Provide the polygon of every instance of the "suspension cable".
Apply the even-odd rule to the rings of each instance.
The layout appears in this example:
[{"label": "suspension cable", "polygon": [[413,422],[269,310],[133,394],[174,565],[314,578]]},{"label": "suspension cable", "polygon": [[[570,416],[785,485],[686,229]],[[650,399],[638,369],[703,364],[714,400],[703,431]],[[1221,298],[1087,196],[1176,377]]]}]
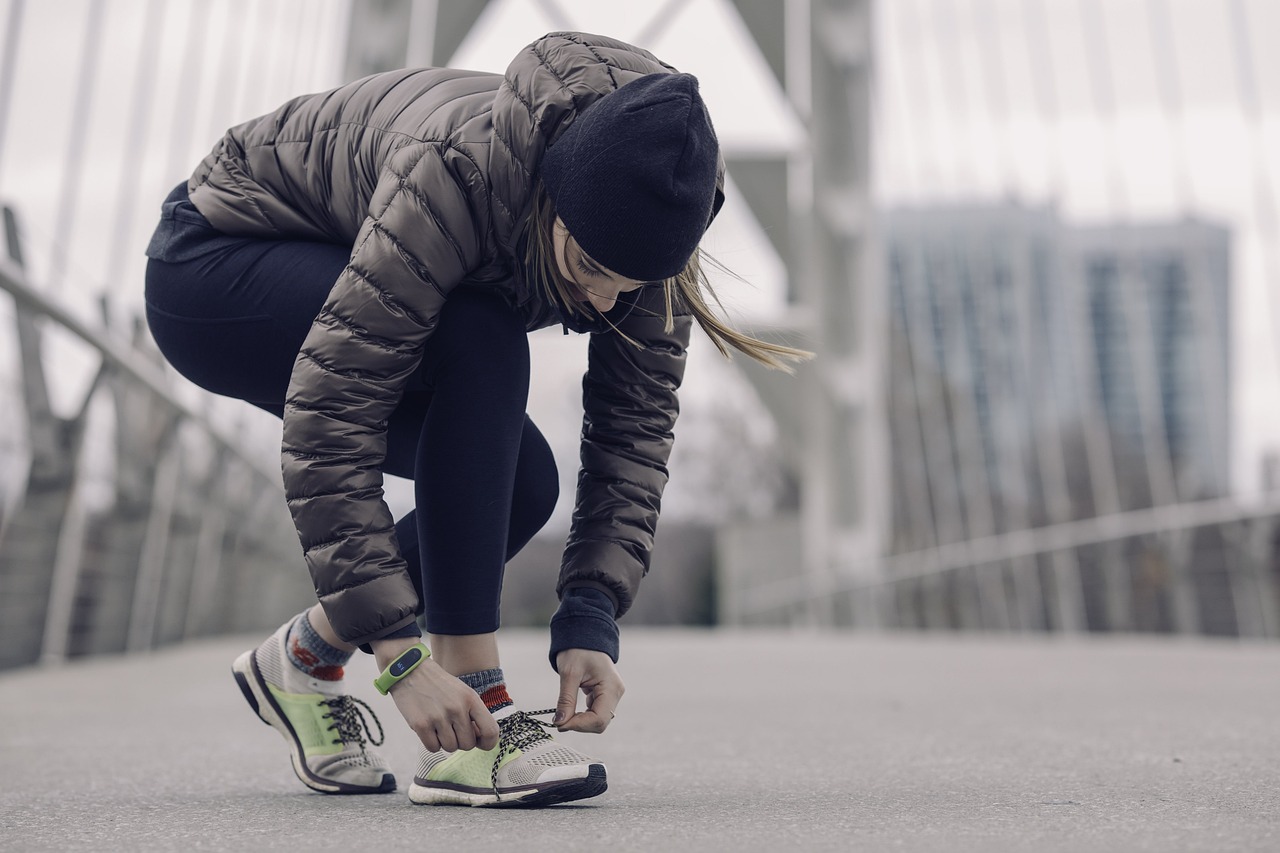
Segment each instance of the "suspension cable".
[{"label": "suspension cable", "polygon": [[7,135],[8,119],[13,87],[16,76],[16,66],[20,43],[19,38],[22,26],[22,18],[24,7],[24,0],[11,0],[3,50],[0,54],[0,166],[3,162],[4,147]]},{"label": "suspension cable", "polygon": [[84,154],[88,140],[88,128],[97,74],[98,58],[103,40],[102,22],[105,0],[91,0],[84,31],[84,37],[75,98],[72,105],[71,120],[58,203],[53,221],[59,224],[60,244],[52,247],[52,255],[47,284],[51,294],[57,295],[62,287],[74,234],[76,210],[85,158]]},{"label": "suspension cable", "polygon": [[[144,13],[145,24],[138,52],[138,58],[125,131],[125,140],[115,196],[117,205],[113,218],[114,223],[105,266],[105,287],[110,291],[123,277],[126,248],[129,244],[137,208],[144,194],[129,186],[137,180],[144,157],[153,103],[154,82],[159,76],[157,71],[160,49],[160,35],[163,30],[164,11],[168,5],[162,0],[149,0]],[[160,199],[145,199],[153,207]]]}]

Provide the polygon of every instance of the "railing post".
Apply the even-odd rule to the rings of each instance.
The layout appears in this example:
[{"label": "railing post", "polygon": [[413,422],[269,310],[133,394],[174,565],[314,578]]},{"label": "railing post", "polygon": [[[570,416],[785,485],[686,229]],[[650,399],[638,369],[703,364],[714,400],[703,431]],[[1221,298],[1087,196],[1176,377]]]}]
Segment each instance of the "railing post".
[{"label": "railing post", "polygon": [[179,434],[176,423],[158,448],[159,462],[156,467],[154,480],[149,497],[149,510],[139,558],[125,647],[127,652],[141,651],[153,647],[162,585],[165,579],[165,564],[168,554],[174,503],[176,499],[182,474]]},{"label": "railing post", "polygon": [[1057,629],[1066,633],[1077,633],[1086,629],[1086,622],[1083,590],[1076,549],[1062,549],[1053,552],[1050,557],[1053,577],[1053,614]]},{"label": "railing post", "polygon": [[[51,409],[42,356],[42,335],[37,316],[30,308],[15,299],[15,323],[30,448],[31,463],[17,509],[6,524],[4,540],[0,540],[0,669],[36,662],[40,655],[45,636],[63,525],[71,503],[83,433],[84,411],[74,419],[59,418]],[[15,211],[6,206],[3,210],[6,251],[10,268],[25,274]]]},{"label": "railing post", "polygon": [[213,595],[224,569],[225,543],[230,511],[229,502],[234,491],[230,481],[235,473],[225,449],[219,449],[212,461],[205,489],[205,500],[196,541],[196,554],[189,584],[185,618],[182,625],[181,638],[186,639],[203,634],[207,629]]},{"label": "railing post", "polygon": [[[60,664],[67,658],[73,629],[75,600],[80,583],[88,521],[87,511],[83,502],[83,473],[77,465],[65,514],[60,524],[56,554],[51,570],[50,592],[40,658],[43,664]],[[106,370],[104,365],[98,371],[85,395],[81,410],[74,420],[81,444],[88,423],[89,409],[101,385]]]},{"label": "railing post", "polygon": [[1169,593],[1174,632],[1181,634],[1194,634],[1201,630],[1201,621],[1191,564],[1193,539],[1196,528],[1176,528],[1170,530],[1160,537],[1166,545],[1169,570]]},{"label": "railing post", "polygon": [[1015,595],[1020,630],[1025,631],[1041,630],[1046,627],[1043,615],[1043,586],[1040,581],[1038,558],[1034,555],[1013,558],[1010,562],[1010,571]]},{"label": "railing post", "polygon": [[1131,631],[1134,626],[1132,603],[1132,571],[1124,556],[1120,544],[1112,542],[1104,542],[1097,545],[1099,571],[1102,581],[1106,627],[1107,631],[1120,632]]},{"label": "railing post", "polygon": [[1278,520],[1275,516],[1256,518],[1246,525],[1239,537],[1242,545],[1241,566],[1236,573],[1244,576],[1238,580],[1233,579],[1233,589],[1239,584],[1241,592],[1236,598],[1241,636],[1272,639],[1280,639],[1280,580],[1277,576]]}]

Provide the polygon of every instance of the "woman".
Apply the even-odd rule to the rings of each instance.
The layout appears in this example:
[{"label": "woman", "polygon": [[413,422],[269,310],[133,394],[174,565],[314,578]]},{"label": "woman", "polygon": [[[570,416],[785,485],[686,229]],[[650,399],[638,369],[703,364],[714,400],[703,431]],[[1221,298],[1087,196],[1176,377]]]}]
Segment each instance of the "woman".
[{"label": "woman", "polygon": [[[287,737],[298,777],[315,790],[337,793],[388,792],[396,787],[356,704],[342,686],[343,666],[357,646],[373,652],[383,672],[378,681],[423,743],[410,798],[417,803],[544,804],[596,796],[607,786],[604,766],[551,740],[544,727],[603,733],[622,694],[616,626],[648,568],[690,329],[696,320],[723,353],[730,345],[772,366],[802,353],[742,336],[708,311],[696,246],[722,202],[723,160],[696,82],[634,46],[599,36],[556,32],[523,49],[503,76],[446,69],[397,70],[293,102],[229,131],[187,181],[170,195],[148,252],[147,316],[159,348],[181,373],[210,391],[245,400],[282,417],[285,491],[320,601],[235,662],[234,675],[257,714]],[[525,413],[529,376],[528,331],[554,324],[591,334],[577,502],[557,589],[561,604],[551,623],[551,662],[562,680],[559,703],[550,726],[515,708],[506,690],[495,638],[503,565],[546,523],[558,495],[550,448]],[[384,472],[414,480],[416,510],[394,524],[381,494]],[[422,644],[417,615],[424,614],[429,642]]]}]

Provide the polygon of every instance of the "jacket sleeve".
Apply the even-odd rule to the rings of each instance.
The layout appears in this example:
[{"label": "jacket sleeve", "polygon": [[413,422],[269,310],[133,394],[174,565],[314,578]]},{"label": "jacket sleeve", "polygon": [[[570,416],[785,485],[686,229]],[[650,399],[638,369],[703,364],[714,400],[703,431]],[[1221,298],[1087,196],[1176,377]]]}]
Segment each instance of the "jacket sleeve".
[{"label": "jacket sleeve", "polygon": [[575,586],[590,586],[604,590],[617,602],[616,615],[620,617],[630,608],[642,577],[647,573],[673,439],[673,429],[679,410],[677,392],[683,378],[692,320],[687,314],[676,316],[673,332],[664,332],[664,308],[660,288],[648,288],[618,330],[593,334],[589,343],[587,372],[584,378],[584,418],[576,502],[557,589],[558,595]]},{"label": "jacket sleeve", "polygon": [[350,259],[313,324],[294,365],[284,410],[282,464],[286,495],[319,599],[336,632],[345,640],[359,645],[403,627],[413,619],[420,603],[395,539],[393,520],[382,494],[387,422],[419,360],[449,292],[482,257],[481,230],[473,225],[468,191],[481,177],[469,159],[446,146],[421,142],[393,155],[380,177]]}]

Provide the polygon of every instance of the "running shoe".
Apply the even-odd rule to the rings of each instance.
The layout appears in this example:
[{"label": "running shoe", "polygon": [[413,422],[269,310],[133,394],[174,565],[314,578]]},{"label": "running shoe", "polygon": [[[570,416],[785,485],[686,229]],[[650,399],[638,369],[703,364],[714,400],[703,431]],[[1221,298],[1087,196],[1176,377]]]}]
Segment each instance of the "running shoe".
[{"label": "running shoe", "polygon": [[409,798],[417,804],[487,806],[540,806],[595,797],[607,789],[606,768],[603,764],[553,740],[546,730],[555,727],[534,717],[552,714],[553,710],[523,712],[509,706],[494,713],[500,732],[498,746],[490,750],[475,749],[450,753],[421,750],[418,769],[409,791]]},{"label": "running shoe", "polygon": [[[383,728],[371,708],[361,700],[343,693],[343,682],[313,679],[289,662],[285,645],[290,621],[256,648],[238,656],[231,669],[244,697],[260,719],[281,733],[289,745],[294,771],[303,783],[318,792],[340,794],[390,793],[397,784],[385,761],[369,747],[383,744]],[[376,740],[372,735],[365,712],[380,732]]]}]

